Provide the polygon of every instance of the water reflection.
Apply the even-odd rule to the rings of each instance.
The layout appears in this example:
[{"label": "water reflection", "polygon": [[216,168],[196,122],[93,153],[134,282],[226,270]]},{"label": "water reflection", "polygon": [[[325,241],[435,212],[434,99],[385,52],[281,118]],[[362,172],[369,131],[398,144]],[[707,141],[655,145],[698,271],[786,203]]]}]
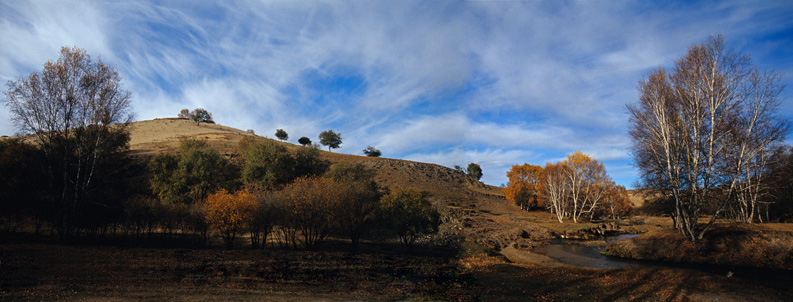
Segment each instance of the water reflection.
[{"label": "water reflection", "polygon": [[[560,239],[550,241],[548,245],[537,247],[531,251],[548,256],[558,261],[579,266],[608,269],[641,268],[650,267],[642,261],[606,256],[600,253],[603,246],[587,246],[581,245],[579,241]],[[623,239],[636,237],[638,235],[630,234],[609,237],[606,237],[604,242],[609,243]]]}]

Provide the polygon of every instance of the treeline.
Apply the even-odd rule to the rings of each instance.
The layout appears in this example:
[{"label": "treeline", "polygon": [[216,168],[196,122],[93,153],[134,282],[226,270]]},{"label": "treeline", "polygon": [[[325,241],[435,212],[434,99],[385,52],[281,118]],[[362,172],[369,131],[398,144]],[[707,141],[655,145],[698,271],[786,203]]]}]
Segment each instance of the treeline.
[{"label": "treeline", "polygon": [[61,229],[57,227],[66,215],[76,215],[78,223],[70,236],[96,236],[111,235],[145,239],[155,235],[167,238],[192,238],[197,244],[206,245],[213,234],[220,235],[227,248],[232,248],[242,235],[248,236],[251,248],[263,248],[268,245],[290,248],[320,249],[330,235],[349,238],[353,249],[357,249],[359,241],[366,232],[375,229],[381,238],[397,238],[406,246],[412,246],[419,237],[435,232],[440,224],[440,215],[421,192],[410,188],[381,188],[373,180],[373,172],[362,165],[342,162],[331,165],[320,157],[319,151],[312,147],[300,147],[292,151],[277,143],[265,139],[245,138],[238,144],[236,156],[229,160],[201,140],[184,140],[176,153],[155,156],[145,166],[133,164],[123,151],[105,158],[97,171],[103,183],[94,187],[79,208],[69,208],[69,214],[51,202],[59,190],[40,190],[48,184],[41,181],[46,173],[43,154],[40,149],[19,139],[10,139],[0,142],[0,171],[3,177],[2,216],[5,231],[14,232],[32,223],[36,233],[46,230],[62,238]]},{"label": "treeline", "polygon": [[608,175],[602,163],[577,150],[562,162],[545,164],[545,167],[527,164],[513,166],[507,173],[509,181],[503,192],[506,198],[525,210],[540,209],[546,209],[555,215],[560,223],[566,218],[578,223],[582,218],[591,220],[597,217],[609,216],[614,218],[628,214],[631,209],[624,187],[615,184]]}]

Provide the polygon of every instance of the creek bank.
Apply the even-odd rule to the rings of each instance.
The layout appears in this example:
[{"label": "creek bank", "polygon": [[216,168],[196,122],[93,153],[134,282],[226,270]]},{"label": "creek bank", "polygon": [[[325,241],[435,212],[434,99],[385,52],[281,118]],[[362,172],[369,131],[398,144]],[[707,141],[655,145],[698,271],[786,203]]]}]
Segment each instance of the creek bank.
[{"label": "creek bank", "polygon": [[560,234],[556,234],[556,238],[567,239],[588,240],[597,239],[601,239],[605,237],[616,236],[622,234],[638,234],[643,232],[626,223],[610,222],[608,223],[603,223],[597,226],[593,227],[575,230],[567,230]]},{"label": "creek bank", "polygon": [[724,265],[745,267],[793,270],[793,232],[786,230],[779,230],[765,226],[736,224],[716,225],[707,232],[702,240],[696,243],[689,241],[673,229],[648,232],[633,238],[612,242],[605,247],[602,254],[625,258],[671,262],[678,263]]}]

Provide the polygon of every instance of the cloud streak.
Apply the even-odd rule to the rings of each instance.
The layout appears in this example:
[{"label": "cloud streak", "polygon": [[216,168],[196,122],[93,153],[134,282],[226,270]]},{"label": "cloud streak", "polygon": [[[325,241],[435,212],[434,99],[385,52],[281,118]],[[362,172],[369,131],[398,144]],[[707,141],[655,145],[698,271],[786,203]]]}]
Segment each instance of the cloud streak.
[{"label": "cloud streak", "polygon": [[[38,69],[64,45],[76,45],[118,67],[134,97],[134,106],[141,120],[175,115],[181,108],[203,107],[212,112],[219,123],[271,136],[277,128],[286,129],[294,140],[305,135],[315,140],[318,132],[332,128],[343,133],[344,141],[340,152],[357,154],[369,144],[380,148],[385,156],[427,161],[448,165],[479,162],[485,170],[486,181],[495,185],[506,181],[505,172],[513,163],[545,164],[578,149],[605,161],[619,176],[618,182],[628,186],[637,175],[630,165],[624,104],[636,100],[636,82],[657,66],[671,66],[690,44],[702,41],[710,34],[723,33],[734,48],[752,54],[758,65],[793,72],[793,20],[793,6],[783,1],[665,2],[661,3],[628,1],[600,2],[373,1],[362,2],[318,1],[314,2],[276,1],[203,2],[113,1],[101,2],[39,1],[0,3],[0,80],[6,81]],[[0,134],[13,134],[7,112],[0,109]],[[782,110],[793,108],[787,92]]]}]

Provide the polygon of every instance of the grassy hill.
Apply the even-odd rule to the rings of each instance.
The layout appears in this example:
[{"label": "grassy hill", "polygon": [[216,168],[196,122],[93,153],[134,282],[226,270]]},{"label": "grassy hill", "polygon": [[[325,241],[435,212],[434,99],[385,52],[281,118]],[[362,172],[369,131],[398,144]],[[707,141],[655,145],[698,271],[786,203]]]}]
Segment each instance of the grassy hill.
[{"label": "grassy hill", "polygon": [[[528,219],[519,218],[524,212],[510,204],[501,192],[501,188],[484,184],[460,171],[435,164],[387,158],[379,158],[320,151],[322,157],[332,162],[351,162],[360,163],[374,171],[376,183],[383,187],[409,186],[426,192],[433,203],[448,218],[447,227],[458,228],[466,238],[498,247],[506,246],[528,234],[536,238],[551,238],[549,231],[532,223],[538,220],[552,222],[552,218],[537,214],[543,218]],[[132,156],[145,160],[163,152],[172,152],[178,149],[180,141],[186,138],[203,140],[228,158],[238,157],[236,147],[241,139],[255,135],[242,130],[215,124],[203,123],[199,124],[185,119],[173,118],[164,118],[131,123],[130,132],[130,151]],[[257,136],[261,139],[271,140],[292,150],[301,146]]]}]

